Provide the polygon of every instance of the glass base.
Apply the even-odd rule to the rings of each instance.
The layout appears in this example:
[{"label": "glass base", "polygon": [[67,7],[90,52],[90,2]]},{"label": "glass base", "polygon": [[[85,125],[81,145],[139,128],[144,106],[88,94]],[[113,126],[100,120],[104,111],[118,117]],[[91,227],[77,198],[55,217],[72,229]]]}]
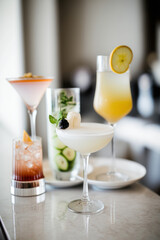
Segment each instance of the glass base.
[{"label": "glass base", "polygon": [[75,169],[75,170],[67,172],[63,172],[54,170],[53,172],[56,179],[56,180],[63,181],[75,181],[78,174],[78,170]]},{"label": "glass base", "polygon": [[12,195],[21,196],[35,196],[45,193],[45,180],[46,179],[42,178],[41,179],[33,181],[20,181],[12,180],[11,183],[11,193]]},{"label": "glass base", "polygon": [[75,213],[86,214],[93,214],[98,213],[104,209],[104,204],[99,200],[94,200],[86,201],[79,199],[77,200],[75,200],[69,203],[68,206],[69,210]]},{"label": "glass base", "polygon": [[101,181],[114,182],[127,181],[129,179],[128,176],[119,172],[110,172],[106,173],[103,173],[96,176],[96,180]]}]

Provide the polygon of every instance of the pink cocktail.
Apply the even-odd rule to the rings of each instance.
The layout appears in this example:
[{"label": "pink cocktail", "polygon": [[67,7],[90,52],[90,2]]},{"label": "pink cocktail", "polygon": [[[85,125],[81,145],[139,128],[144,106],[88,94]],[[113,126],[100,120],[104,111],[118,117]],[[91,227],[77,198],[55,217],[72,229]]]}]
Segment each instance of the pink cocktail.
[{"label": "pink cocktail", "polygon": [[24,76],[15,78],[9,78],[8,81],[16,90],[22,98],[24,101],[28,110],[29,115],[30,117],[31,131],[32,139],[34,139],[36,135],[36,125],[35,127],[36,121],[36,117],[37,111],[36,109],[40,102],[40,101],[44,94],[48,86],[49,86],[53,79],[52,77],[47,77],[35,76],[31,74],[25,74]]},{"label": "pink cocktail", "polygon": [[10,84],[14,87],[23,99],[28,109],[32,110],[36,109],[47,87],[48,87],[52,80],[51,78],[47,78],[43,77],[45,78],[23,78],[11,79],[9,80]]}]

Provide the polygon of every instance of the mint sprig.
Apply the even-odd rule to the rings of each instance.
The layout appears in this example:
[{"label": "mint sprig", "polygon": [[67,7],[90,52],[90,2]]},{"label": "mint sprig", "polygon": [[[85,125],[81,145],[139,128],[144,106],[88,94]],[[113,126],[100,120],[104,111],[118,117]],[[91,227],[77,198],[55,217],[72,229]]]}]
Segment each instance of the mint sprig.
[{"label": "mint sprig", "polygon": [[57,126],[58,121],[57,120],[54,116],[50,115],[49,116],[49,120],[52,124],[56,124]]},{"label": "mint sprig", "polygon": [[57,127],[58,125],[61,120],[66,118],[69,111],[70,110],[77,104],[73,101],[73,96],[69,97],[68,98],[65,92],[61,92],[60,95],[59,103],[60,109],[60,110],[56,115],[56,116],[49,115],[49,120],[51,123],[56,125]]}]

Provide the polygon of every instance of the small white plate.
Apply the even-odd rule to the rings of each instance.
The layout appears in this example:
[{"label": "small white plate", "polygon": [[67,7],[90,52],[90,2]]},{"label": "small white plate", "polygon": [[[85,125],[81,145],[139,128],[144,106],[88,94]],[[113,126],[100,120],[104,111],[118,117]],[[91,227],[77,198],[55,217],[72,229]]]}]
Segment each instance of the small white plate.
[{"label": "small white plate", "polygon": [[119,172],[128,176],[127,180],[123,181],[116,181],[112,182],[104,181],[100,181],[96,180],[98,174],[105,173],[110,170],[109,169],[111,164],[111,159],[99,158],[95,158],[93,164],[93,171],[89,174],[88,175],[88,182],[89,184],[97,187],[103,189],[117,189],[125,187],[132,184],[137,181],[144,177],[146,173],[146,168],[140,164],[130,160],[123,159],[117,158],[116,161],[116,170]]},{"label": "small white plate", "polygon": [[47,161],[46,159],[43,163],[43,168],[45,179],[46,184],[49,184],[55,187],[61,188],[65,188],[75,186],[82,184],[83,180],[83,178],[79,176],[74,180],[68,181],[57,180],[54,176],[52,172],[50,167],[48,159]]}]

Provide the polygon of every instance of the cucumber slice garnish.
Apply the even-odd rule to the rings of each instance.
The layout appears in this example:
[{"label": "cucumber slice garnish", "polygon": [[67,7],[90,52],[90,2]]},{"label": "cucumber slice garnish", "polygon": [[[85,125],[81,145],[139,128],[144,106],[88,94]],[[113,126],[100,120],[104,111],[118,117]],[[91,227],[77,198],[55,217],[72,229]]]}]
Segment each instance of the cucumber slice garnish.
[{"label": "cucumber slice garnish", "polygon": [[68,169],[68,165],[69,165],[67,160],[66,160],[64,156],[63,158],[63,156],[58,154],[58,155],[55,156],[55,159],[58,169],[62,171],[67,171]]},{"label": "cucumber slice garnish", "polygon": [[75,164],[75,159],[72,161],[68,161],[69,164],[68,171],[70,171],[74,168]]},{"label": "cucumber slice garnish", "polygon": [[53,151],[53,155],[54,157],[62,152],[61,151],[61,150],[54,148]]},{"label": "cucumber slice garnish", "polygon": [[68,161],[73,161],[75,159],[76,155],[76,151],[68,147],[66,147],[62,152],[62,153]]},{"label": "cucumber slice garnish", "polygon": [[62,149],[66,147],[66,145],[65,145],[60,141],[58,137],[56,137],[55,139],[54,137],[53,143],[55,148],[60,149]]}]

